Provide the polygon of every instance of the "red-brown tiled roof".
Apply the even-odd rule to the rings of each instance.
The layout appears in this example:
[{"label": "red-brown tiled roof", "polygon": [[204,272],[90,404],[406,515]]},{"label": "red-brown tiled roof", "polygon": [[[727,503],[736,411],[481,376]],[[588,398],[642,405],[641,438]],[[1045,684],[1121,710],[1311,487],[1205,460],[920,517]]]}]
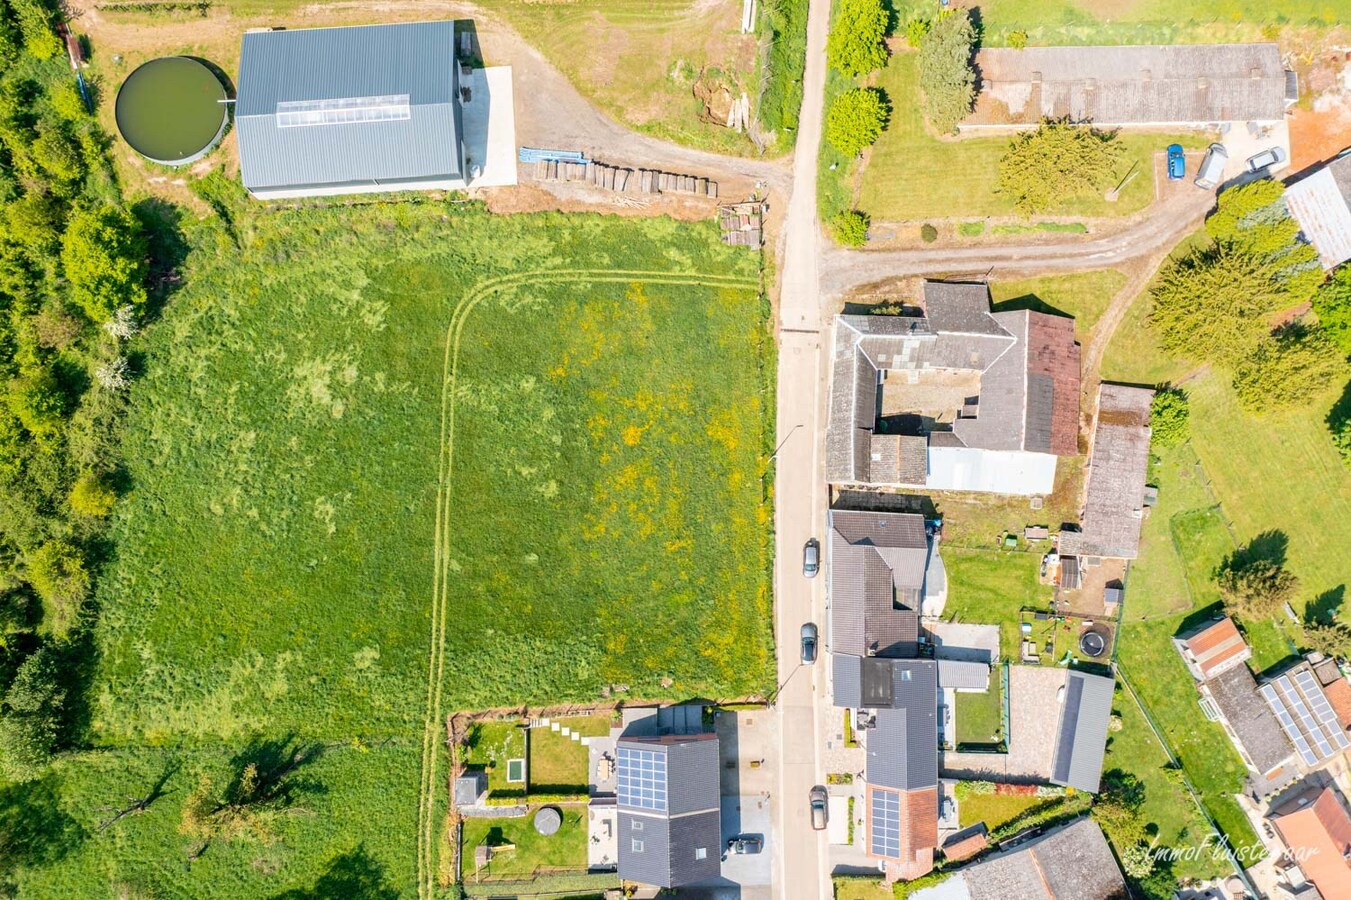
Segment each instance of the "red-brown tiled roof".
[{"label": "red-brown tiled roof", "polygon": [[988,846],[988,835],[982,831],[977,831],[967,836],[948,843],[943,847],[943,856],[950,861],[959,862],[967,859],[984,849]]},{"label": "red-brown tiled roof", "polygon": [[1052,383],[1051,434],[1049,453],[1061,456],[1077,456],[1080,418],[1080,349],[1074,339],[1074,319],[1031,311],[1028,320],[1027,351],[1027,374],[1050,376]]},{"label": "red-brown tiled roof", "polygon": [[1302,872],[1316,887],[1325,900],[1351,900],[1351,862],[1346,857],[1351,851],[1351,817],[1335,792],[1325,786],[1310,804],[1287,814],[1276,816],[1273,821]]},{"label": "red-brown tiled roof", "polygon": [[1338,719],[1344,729],[1351,729],[1351,683],[1341,676],[1324,687],[1324,692]]},{"label": "red-brown tiled roof", "polygon": [[1225,617],[1184,642],[1188,650],[1195,658],[1204,678],[1208,679],[1216,673],[1229,667],[1240,657],[1247,658],[1250,654],[1250,650],[1231,618]]}]

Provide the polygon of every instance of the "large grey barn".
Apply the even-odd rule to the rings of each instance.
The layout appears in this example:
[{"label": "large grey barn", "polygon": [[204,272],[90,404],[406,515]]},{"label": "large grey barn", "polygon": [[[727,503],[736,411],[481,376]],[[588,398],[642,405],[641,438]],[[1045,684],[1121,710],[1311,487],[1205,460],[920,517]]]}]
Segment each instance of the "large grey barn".
[{"label": "large grey barn", "polygon": [[[508,143],[514,143],[511,126],[510,69],[475,70],[459,65],[455,21],[248,32],[243,37],[237,93],[236,124],[243,183],[252,195],[263,199],[413,189],[457,189],[478,181],[489,161],[489,94],[497,107],[492,120]],[[514,147],[510,147],[510,182],[514,182]]]}]

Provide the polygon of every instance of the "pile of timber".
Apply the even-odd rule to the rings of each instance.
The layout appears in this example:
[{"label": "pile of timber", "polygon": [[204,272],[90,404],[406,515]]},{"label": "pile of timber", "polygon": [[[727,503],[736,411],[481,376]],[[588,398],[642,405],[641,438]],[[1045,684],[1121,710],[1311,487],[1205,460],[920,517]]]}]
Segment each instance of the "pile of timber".
[{"label": "pile of timber", "polygon": [[590,166],[590,181],[598,187],[620,192],[626,189],[629,177],[632,173],[631,169],[606,165],[600,163],[592,162]]},{"label": "pile of timber", "polygon": [[544,181],[588,181],[588,164],[584,162],[576,162],[552,160],[542,160],[535,163],[535,178]]},{"label": "pile of timber", "polygon": [[717,182],[706,178],[668,173],[652,170],[640,169],[639,191],[643,193],[676,193],[715,198],[717,197]]},{"label": "pile of timber", "polygon": [[752,201],[722,206],[718,210],[723,242],[731,246],[743,246],[759,249],[763,243],[763,218],[766,206],[763,201]]},{"label": "pile of timber", "polygon": [[633,169],[618,167],[595,162],[578,162],[551,160],[544,160],[534,163],[535,179],[543,181],[586,182],[604,189],[620,192],[625,191]]}]

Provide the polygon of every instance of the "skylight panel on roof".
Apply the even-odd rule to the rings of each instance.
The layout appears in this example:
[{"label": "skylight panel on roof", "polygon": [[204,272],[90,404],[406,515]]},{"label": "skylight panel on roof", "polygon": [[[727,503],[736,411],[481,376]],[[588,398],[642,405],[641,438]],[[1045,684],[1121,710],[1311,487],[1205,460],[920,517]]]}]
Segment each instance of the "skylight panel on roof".
[{"label": "skylight panel on roof", "polygon": [[278,102],[276,108],[277,126],[282,128],[310,126],[382,122],[406,120],[411,118],[410,94]]}]

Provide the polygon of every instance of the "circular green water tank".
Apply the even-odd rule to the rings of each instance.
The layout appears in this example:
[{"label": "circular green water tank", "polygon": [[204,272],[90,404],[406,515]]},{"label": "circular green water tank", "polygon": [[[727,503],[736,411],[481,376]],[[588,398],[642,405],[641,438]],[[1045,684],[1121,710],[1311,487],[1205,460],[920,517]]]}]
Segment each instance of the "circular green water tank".
[{"label": "circular green water tank", "polygon": [[172,166],[182,165],[196,160],[213,148],[223,134],[228,118],[225,89],[214,73],[199,61],[186,57],[165,57],[146,62],[133,71],[122,84],[116,100],[115,116],[120,133],[132,148],[151,161]]}]

